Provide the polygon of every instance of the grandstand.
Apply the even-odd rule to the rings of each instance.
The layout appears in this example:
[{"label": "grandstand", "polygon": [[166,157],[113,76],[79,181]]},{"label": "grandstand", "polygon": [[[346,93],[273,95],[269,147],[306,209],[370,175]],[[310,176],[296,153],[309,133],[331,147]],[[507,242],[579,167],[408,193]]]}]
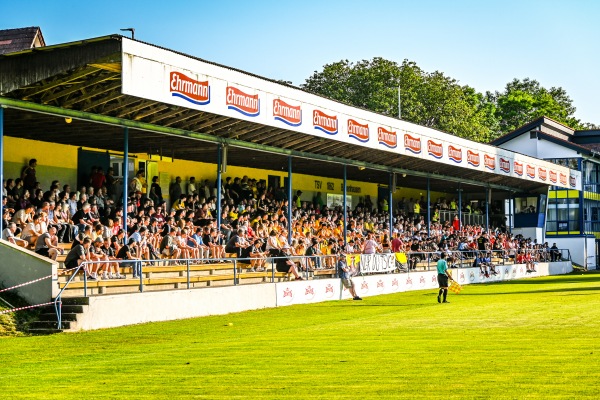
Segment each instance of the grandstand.
[{"label": "grandstand", "polygon": [[[549,184],[577,189],[579,172],[531,157],[485,145],[322,98],[284,84],[120,36],[110,36],[0,55],[0,125],[2,178],[5,185],[2,228],[9,229],[0,245],[0,278],[6,288],[35,281],[16,290],[32,305],[56,302],[62,329],[90,329],[349,297],[336,277],[335,256],[356,253],[361,296],[435,287],[434,264],[440,252],[449,252],[460,283],[474,283],[569,272],[571,268],[569,251],[551,250],[548,245],[511,232],[512,200],[521,193],[538,195],[547,192]],[[479,252],[495,251],[493,262],[500,267],[498,275],[490,276],[472,263]],[[556,181],[548,182],[543,174],[523,175],[517,165],[548,172]],[[517,258],[522,250],[537,267],[535,271]],[[365,254],[370,233],[374,237],[376,254]],[[59,236],[36,240],[54,225]],[[38,253],[55,249],[60,255],[54,260]],[[38,329],[49,329],[56,319],[39,322]],[[53,317],[52,305],[44,317]]]}]

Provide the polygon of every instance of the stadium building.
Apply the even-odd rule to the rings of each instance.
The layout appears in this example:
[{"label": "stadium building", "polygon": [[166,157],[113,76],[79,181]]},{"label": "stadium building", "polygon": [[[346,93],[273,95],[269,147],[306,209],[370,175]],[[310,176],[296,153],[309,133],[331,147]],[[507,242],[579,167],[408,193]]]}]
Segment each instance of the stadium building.
[{"label": "stadium building", "polygon": [[[309,202],[318,191],[326,194],[327,204],[352,206],[368,197],[387,202],[392,212],[402,197],[422,197],[426,202],[425,219],[431,220],[431,197],[457,198],[458,203],[480,202],[485,210],[477,221],[490,227],[489,203],[508,204],[506,218],[517,228],[513,200],[535,198],[538,213],[544,217],[549,184],[557,191],[582,191],[581,171],[572,164],[564,165],[500,147],[473,142],[443,132],[333,101],[276,81],[118,35],[113,35],[44,47],[40,30],[30,29],[21,49],[12,48],[0,57],[0,165],[2,178],[18,176],[30,158],[38,159],[38,179],[44,189],[54,180],[79,187],[88,183],[91,166],[111,167],[126,183],[140,170],[147,181],[156,175],[164,194],[175,178],[201,177],[215,183],[218,199],[224,177],[249,175],[262,180],[271,187],[284,189],[289,199],[298,191]],[[52,283],[39,282],[20,294],[34,305],[54,299],[62,285],[57,278],[58,265],[4,243],[0,244],[0,257],[8,261],[0,266],[0,277],[6,286],[38,278],[52,272]],[[272,296],[263,289],[247,288],[258,300],[243,303],[248,308],[262,307],[291,301],[326,299],[315,295],[291,296],[289,286],[279,285]],[[239,304],[229,308],[212,300],[191,314],[174,312],[168,316],[177,318],[240,310]],[[414,285],[409,278],[404,284],[391,280],[371,283],[380,293]],[[123,315],[122,323],[144,322],[154,318],[144,314],[147,307],[139,307],[139,319],[132,320]],[[541,228],[538,220],[521,223],[521,228],[532,228],[536,238]],[[432,285],[430,276],[414,277],[422,289]],[[111,320],[87,327],[115,326],[119,320],[113,312]],[[119,196],[127,204],[128,184],[119,187]],[[322,280],[323,293],[333,295],[330,281]],[[0,31],[0,50],[11,42]],[[472,222],[458,207],[457,213],[464,224]],[[160,293],[154,301],[158,304],[169,296],[184,296]],[[523,276],[506,268],[506,279]],[[94,303],[118,301],[96,298]],[[28,266],[15,271],[14,264]],[[224,297],[233,293],[222,288]],[[194,307],[202,303],[195,298]]]}]

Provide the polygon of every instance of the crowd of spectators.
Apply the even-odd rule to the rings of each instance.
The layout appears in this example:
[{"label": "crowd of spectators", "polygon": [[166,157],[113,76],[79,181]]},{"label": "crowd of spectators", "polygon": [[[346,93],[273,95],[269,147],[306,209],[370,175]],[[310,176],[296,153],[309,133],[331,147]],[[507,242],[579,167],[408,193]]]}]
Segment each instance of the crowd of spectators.
[{"label": "crowd of spectators", "polygon": [[[510,234],[502,221],[487,232],[481,225],[461,225],[457,217],[442,222],[439,212],[454,212],[461,206],[466,213],[478,213],[481,209],[470,209],[470,203],[460,205],[454,200],[439,199],[431,208],[431,222],[428,233],[424,199],[403,199],[394,207],[391,231],[389,209],[385,199],[375,206],[367,195],[352,209],[347,210],[347,227],[344,227],[342,206],[329,207],[318,192],[311,201],[301,200],[302,191],[297,191],[290,202],[282,188],[267,187],[266,182],[244,177],[227,177],[222,181],[221,216],[220,230],[217,225],[217,190],[208,179],[197,181],[193,176],[185,185],[179,176],[169,186],[170,205],[165,201],[156,175],[147,185],[144,171],[138,171],[128,186],[130,194],[125,210],[117,197],[119,180],[115,178],[112,169],[92,168],[87,185],[76,189],[55,179],[48,188],[42,188],[36,177],[37,161],[33,158],[24,169],[21,177],[3,182],[2,211],[4,222],[3,239],[54,259],[63,251],[59,243],[71,243],[65,262],[67,268],[75,267],[84,261],[98,261],[87,271],[92,279],[122,278],[116,260],[126,260],[133,267],[135,278],[140,274],[141,260],[164,258],[173,260],[192,259],[198,262],[223,262],[223,258],[232,255],[249,260],[251,271],[263,271],[267,257],[278,257],[277,270],[288,272],[301,279],[299,271],[336,267],[335,254],[393,252],[405,252],[409,258],[407,268],[415,269],[424,260],[436,261],[442,251],[446,253],[450,264],[464,258],[473,258],[484,274],[495,274],[491,256],[525,262],[528,270],[535,270],[535,261],[555,261],[560,255],[558,248]],[[289,206],[292,210],[291,224],[287,217]],[[124,213],[128,225],[123,227]]]}]

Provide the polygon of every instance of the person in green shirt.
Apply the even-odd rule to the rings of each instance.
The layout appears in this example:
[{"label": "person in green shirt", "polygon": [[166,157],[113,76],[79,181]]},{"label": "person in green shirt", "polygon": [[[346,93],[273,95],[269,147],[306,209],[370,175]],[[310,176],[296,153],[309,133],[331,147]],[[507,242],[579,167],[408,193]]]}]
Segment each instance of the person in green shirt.
[{"label": "person in green shirt", "polygon": [[446,259],[446,253],[442,251],[440,260],[437,263],[437,268],[438,276],[437,278],[439,286],[439,292],[437,298],[438,303],[450,303],[447,301],[448,285],[448,279],[453,279],[448,271],[448,267]]}]

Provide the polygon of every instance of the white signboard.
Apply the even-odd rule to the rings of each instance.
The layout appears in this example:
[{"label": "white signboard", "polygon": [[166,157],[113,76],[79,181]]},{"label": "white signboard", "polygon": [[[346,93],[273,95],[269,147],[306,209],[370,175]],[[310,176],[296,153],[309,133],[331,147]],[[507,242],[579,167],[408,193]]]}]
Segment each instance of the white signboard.
[{"label": "white signboard", "polygon": [[581,190],[581,180],[576,178],[576,171],[542,160],[518,154],[492,146],[474,142],[432,129],[353,107],[248,74],[153,46],[122,38],[122,93],[160,102],[290,130],[295,132],[389,152],[391,157],[402,155],[426,159],[445,164],[568,188]]}]

